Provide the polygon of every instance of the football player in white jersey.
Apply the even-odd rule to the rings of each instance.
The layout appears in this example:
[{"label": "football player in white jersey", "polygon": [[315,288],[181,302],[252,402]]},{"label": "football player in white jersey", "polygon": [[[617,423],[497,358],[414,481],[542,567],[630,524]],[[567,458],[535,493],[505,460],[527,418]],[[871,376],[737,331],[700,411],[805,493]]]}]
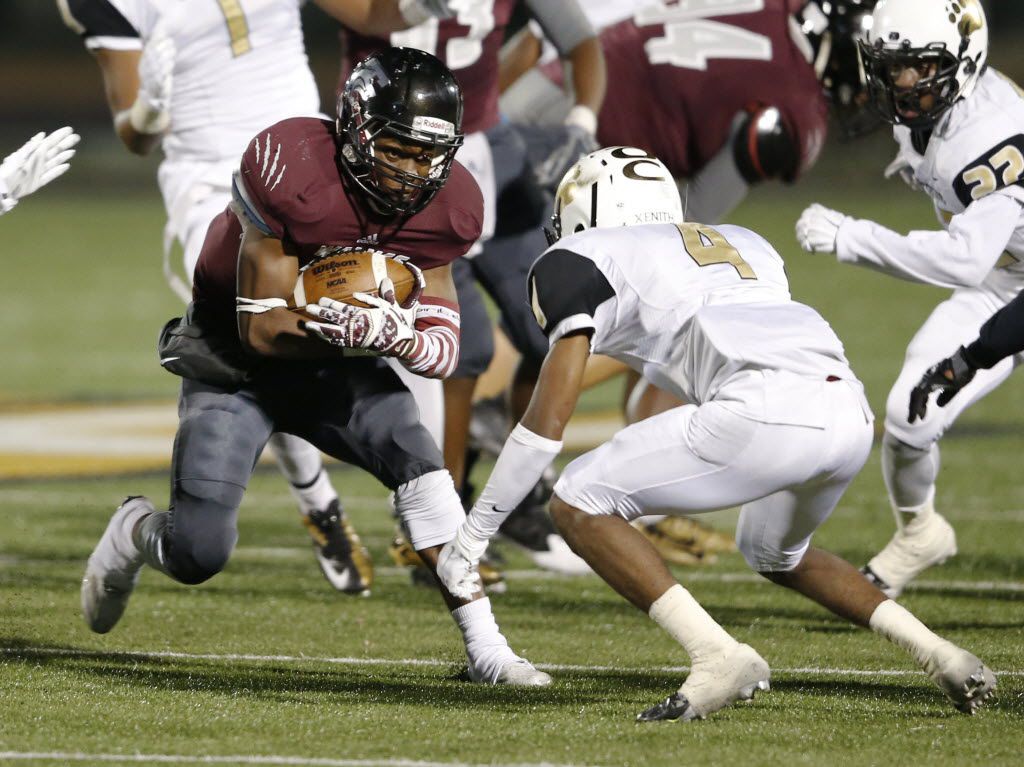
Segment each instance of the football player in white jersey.
[{"label": "football player in white jersey", "polygon": [[553,244],[535,263],[529,280],[533,309],[552,344],[527,412],[506,443],[483,495],[439,558],[438,574],[452,593],[464,594],[476,589],[475,563],[492,533],[560,450],[564,426],[575,406],[586,361],[592,352],[615,357],[689,403],[624,428],[610,441],[570,463],[556,485],[550,511],[567,542],[609,584],[679,641],[691,658],[691,672],[678,692],[639,715],[641,721],[702,718],[769,685],[769,666],[754,649],[733,639],[672,576],[651,544],[629,521],[650,513],[693,514],[742,505],[736,540],[749,565],[769,580],[796,590],[856,624],[870,627],[906,649],[960,710],[971,713],[994,689],[996,679],[978,658],[936,635],[843,560],[809,544],[813,532],[827,518],[868,455],[872,440],[872,417],[862,387],[847,363],[841,342],[818,312],[791,299],[782,259],[765,239],[742,227],[683,223],[681,200],[666,166],[642,150],[617,146],[588,155],[567,174],[556,192]]},{"label": "football player in white jersey", "polygon": [[[289,117],[319,115],[319,94],[306,58],[300,18],[301,0],[56,0],[66,24],[82,37],[99,64],[117,135],[131,152],[145,155],[160,145],[165,153],[157,176],[168,216],[164,234],[164,272],[172,288],[185,302],[191,299],[191,279],[209,223],[231,200],[231,177],[248,142],[260,129]],[[331,585],[345,593],[367,594],[374,576],[369,556],[342,510],[317,450],[293,435],[274,434],[269,445],[289,482],[313,542],[318,563]],[[448,13],[447,0],[316,0],[318,5],[344,23],[372,32],[388,32]],[[186,282],[171,267],[169,254],[175,239],[183,246]]]},{"label": "football player in white jersey", "polygon": [[1024,98],[1013,82],[986,65],[988,30],[984,11],[976,0],[948,3],[925,0],[881,0],[874,11],[873,24],[860,45],[870,92],[877,111],[893,125],[899,152],[885,174],[896,174],[931,197],[942,229],[901,235],[870,221],[855,219],[816,204],[805,210],[797,225],[797,238],[805,250],[836,254],[839,261],[870,267],[903,279],[953,289],[952,296],[936,307],[910,343],[902,369],[888,397],[882,460],[883,475],[897,523],[897,532],[886,547],[864,569],[889,596],[898,596],[913,577],[956,553],[955,531],[934,509],[939,460],[938,441],[963,410],[1003,382],[1022,358],[1014,356],[978,373],[948,407],[932,409],[911,424],[906,407],[911,391],[931,364],[973,339],[984,321],[1019,292],[1024,283]]},{"label": "football player in white jersey", "polygon": [[40,132],[0,162],[0,215],[10,212],[20,200],[64,174],[70,167],[70,162],[80,138],[70,127],[64,127],[49,134]]}]

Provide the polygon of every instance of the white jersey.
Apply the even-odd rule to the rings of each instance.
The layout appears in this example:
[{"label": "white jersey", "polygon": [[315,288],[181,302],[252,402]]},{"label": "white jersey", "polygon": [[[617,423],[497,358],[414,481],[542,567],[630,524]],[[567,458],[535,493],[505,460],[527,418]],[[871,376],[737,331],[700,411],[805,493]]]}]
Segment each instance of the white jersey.
[{"label": "white jersey", "polygon": [[88,49],[141,50],[159,21],[173,38],[177,51],[174,73],[170,129],[163,139],[163,148],[168,160],[238,161],[252,136],[262,128],[289,117],[317,115],[320,98],[305,53],[300,16],[301,0],[59,0],[66,23],[82,36]]},{"label": "white jersey", "polygon": [[829,325],[814,309],[792,300],[782,259],[770,244],[754,232],[738,226],[688,224],[665,224],[588,230],[562,239],[539,257],[530,274],[530,294],[535,315],[552,343],[572,331],[590,331],[592,351],[619,359],[657,385],[694,404],[710,401],[727,381],[743,371],[786,371],[819,380],[830,377],[857,381],[844,355],[843,345]]},{"label": "white jersey", "polygon": [[841,227],[836,247],[840,261],[869,265],[907,279],[945,287],[980,287],[1003,302],[1010,300],[1024,284],[1024,93],[1010,80],[991,68],[981,76],[972,95],[955,103],[938,121],[923,153],[917,150],[910,130],[898,125],[893,132],[899,147],[898,158],[912,169],[914,183],[930,195],[944,232],[914,232],[905,237],[867,221],[848,221]]}]

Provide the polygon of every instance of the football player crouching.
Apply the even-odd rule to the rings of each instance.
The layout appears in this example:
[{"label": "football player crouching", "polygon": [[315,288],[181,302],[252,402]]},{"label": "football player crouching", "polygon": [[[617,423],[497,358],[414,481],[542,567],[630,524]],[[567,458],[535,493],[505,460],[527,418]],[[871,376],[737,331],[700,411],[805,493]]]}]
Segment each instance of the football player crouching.
[{"label": "football player crouching", "polygon": [[552,243],[532,267],[530,286],[533,310],[552,343],[528,410],[505,444],[483,494],[439,559],[438,575],[452,593],[467,596],[477,589],[475,562],[504,517],[560,451],[564,427],[576,405],[584,368],[591,353],[605,354],[624,362],[690,403],[624,428],[610,441],[570,463],[556,485],[550,511],[565,540],[611,586],[679,642],[691,658],[691,672],[677,692],[637,716],[640,721],[702,718],[769,685],[769,666],[754,648],[736,641],[673,577],[653,547],[629,522],[648,513],[690,514],[743,505],[737,528],[738,546],[751,568],[773,582],[794,589],[857,625],[869,627],[907,650],[960,711],[973,712],[995,689],[995,676],[977,657],[938,636],[841,558],[810,545],[813,532],[827,519],[871,450],[872,416],[861,385],[847,362],[840,340],[818,312],[791,299],[782,259],[769,243],[752,231],[736,226],[684,223],[680,198],[667,167],[642,150],[617,146],[591,154],[570,170],[557,190]]},{"label": "football player crouching", "polygon": [[920,418],[908,419],[907,400],[929,366],[973,339],[984,321],[1019,292],[1024,281],[1024,97],[1017,86],[987,65],[988,27],[982,6],[975,0],[948,4],[919,0],[881,0],[874,11],[872,26],[859,43],[873,106],[892,125],[899,152],[886,171],[929,195],[943,229],[902,235],[868,220],[858,220],[817,204],[805,210],[796,226],[797,240],[809,252],[835,253],[840,262],[865,266],[905,280],[953,289],[953,295],[936,307],[910,342],[901,371],[888,396],[882,452],[883,476],[898,529],[888,543],[863,569],[889,595],[896,598],[916,575],[956,554],[955,531],[934,506],[940,459],[938,441],[964,410],[1001,384],[1013,370],[1016,362],[1009,358],[979,372],[949,406],[920,413]]},{"label": "football player crouching", "polygon": [[[364,468],[394,492],[396,507],[415,549],[433,567],[441,545],[451,539],[465,515],[438,448],[421,422],[411,393],[381,356],[351,355],[353,349],[390,357],[420,376],[445,377],[458,357],[459,314],[449,267],[479,235],[482,210],[479,188],[453,157],[461,142],[462,96],[455,78],[439,60],[418,50],[396,48],[368,58],[355,68],[340,97],[337,122],[311,118],[286,119],[258,133],[246,150],[234,179],[234,205],[212,222],[195,273],[195,297],[185,321],[168,323],[161,342],[165,366],[182,376],[169,510],[158,510],[147,497],[130,497],[115,513],[88,563],[82,586],[82,609],[90,629],[103,634],[119,621],[144,563],[186,585],[204,582],[225,567],[237,538],[237,511],[253,467],[270,434],[277,430],[300,436],[336,459]],[[319,319],[306,321],[286,307],[300,270],[323,246],[382,247],[405,254],[424,277],[420,303],[406,308],[380,297],[367,308],[338,303],[305,307]],[[459,598],[442,589],[442,596],[462,632],[473,682],[546,685],[551,679],[511,651],[480,591]]]}]

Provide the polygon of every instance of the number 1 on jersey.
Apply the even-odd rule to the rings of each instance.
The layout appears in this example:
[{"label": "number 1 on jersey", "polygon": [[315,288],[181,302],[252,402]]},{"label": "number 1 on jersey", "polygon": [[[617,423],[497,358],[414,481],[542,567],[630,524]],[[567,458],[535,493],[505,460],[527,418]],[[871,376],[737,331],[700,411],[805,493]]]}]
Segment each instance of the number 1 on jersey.
[{"label": "number 1 on jersey", "polygon": [[694,223],[675,224],[682,237],[685,250],[690,257],[701,267],[719,264],[728,264],[734,267],[741,279],[757,279],[755,272],[747,262],[743,260],[738,250],[734,247],[716,230],[710,226]]},{"label": "number 1 on jersey", "polygon": [[249,36],[248,24],[240,0],[217,0],[226,21],[233,55],[237,57],[249,52],[252,48]]}]

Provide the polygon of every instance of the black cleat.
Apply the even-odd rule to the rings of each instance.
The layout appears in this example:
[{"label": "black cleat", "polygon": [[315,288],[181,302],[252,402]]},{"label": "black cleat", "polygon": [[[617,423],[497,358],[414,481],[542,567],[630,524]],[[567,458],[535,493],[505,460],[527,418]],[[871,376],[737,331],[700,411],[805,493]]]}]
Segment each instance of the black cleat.
[{"label": "black cleat", "polygon": [[372,561],[367,550],[341,508],[339,501],[335,498],[326,509],[313,511],[303,517],[303,522],[311,536],[316,558],[326,579],[337,590],[347,594],[369,596],[374,577]]},{"label": "black cleat", "polygon": [[692,708],[687,698],[680,692],[676,692],[661,702],[639,713],[636,718],[636,722],[646,722],[683,719],[685,721],[699,717],[695,714],[686,715],[689,710],[692,714]]}]

